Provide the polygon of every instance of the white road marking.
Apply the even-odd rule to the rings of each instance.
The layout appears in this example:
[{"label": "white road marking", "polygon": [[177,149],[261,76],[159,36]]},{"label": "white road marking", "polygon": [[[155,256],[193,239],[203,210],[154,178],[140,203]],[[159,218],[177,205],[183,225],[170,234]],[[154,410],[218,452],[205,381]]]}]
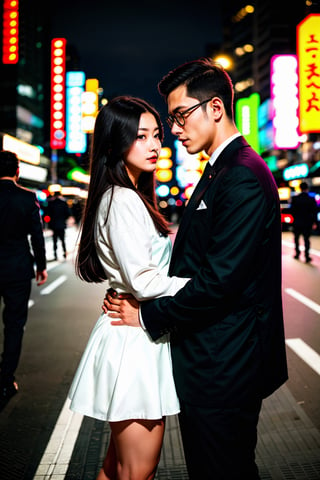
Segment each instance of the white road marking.
[{"label": "white road marking", "polygon": [[293,289],[289,288],[286,288],[285,291],[288,294],[308,307],[314,311],[320,314],[320,305],[306,297],[302,294]]},{"label": "white road marking", "polygon": [[290,339],[286,339],[286,344],[306,363],[320,376],[320,355],[316,352],[302,340],[299,338],[294,338]]},{"label": "white road marking", "polygon": [[46,295],[49,294],[67,280],[67,276],[65,275],[61,275],[54,281],[46,287],[40,291],[41,296],[42,295]]},{"label": "white road marking", "polygon": [[34,304],[35,303],[34,300],[30,299],[29,298],[28,304],[28,308],[31,308]]},{"label": "white road marking", "polygon": [[83,416],[77,413],[72,412],[69,408],[70,400],[67,398],[60,414],[45,451],[39,464],[33,480],[64,479],[69,465],[75,442],[76,442],[83,418]]}]

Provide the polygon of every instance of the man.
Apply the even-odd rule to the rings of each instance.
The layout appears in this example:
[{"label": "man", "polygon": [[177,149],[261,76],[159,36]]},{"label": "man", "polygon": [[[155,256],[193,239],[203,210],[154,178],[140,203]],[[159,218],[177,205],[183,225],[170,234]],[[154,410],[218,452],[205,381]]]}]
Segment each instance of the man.
[{"label": "man", "polygon": [[309,187],[306,182],[301,182],[300,187],[301,193],[293,197],[291,204],[291,212],[294,218],[293,229],[296,253],[294,257],[295,259],[299,259],[300,254],[299,241],[300,236],[303,235],[305,250],[304,254],[305,256],[305,262],[308,263],[312,260],[309,254],[310,246],[310,238],[312,230],[317,228],[317,205],[315,199],[308,195]]},{"label": "man", "polygon": [[[273,392],[287,380],[287,372],[281,292],[281,218],[277,187],[270,171],[263,160],[248,144],[236,128],[233,118],[233,88],[229,76],[223,69],[207,60],[201,59],[180,66],[168,74],[159,84],[159,91],[166,98],[169,113],[168,122],[172,132],[185,147],[189,154],[205,151],[210,157],[203,174],[195,189],[183,215],[175,241],[169,275],[192,278],[174,297],[164,297],[144,302],[140,305],[141,323],[154,340],[170,331],[174,377],[181,406],[179,417],[185,455],[190,480],[211,480],[258,479],[259,475],[255,460],[258,421],[262,400]],[[106,308],[113,311],[114,325],[139,325],[137,302],[133,299],[118,301],[109,294],[105,303]]]},{"label": "man", "polygon": [[54,259],[57,260],[57,244],[59,238],[62,244],[63,254],[64,258],[66,258],[66,247],[65,238],[66,220],[70,215],[70,211],[66,201],[62,198],[60,190],[54,193],[54,198],[49,200],[48,207],[48,214],[50,217],[49,227],[53,230],[53,239]]},{"label": "man", "polygon": [[[0,408],[2,408],[18,390],[18,386],[14,376],[19,360],[21,352],[23,335],[28,313],[28,302],[30,297],[32,278],[36,277],[37,285],[41,285],[47,281],[45,246],[39,205],[35,193],[18,185],[19,171],[19,160],[13,152],[1,150],[0,155],[0,297],[4,303],[3,316],[4,332],[3,349],[0,368]],[[29,243],[29,235],[31,240],[32,252]],[[36,265],[36,275],[34,269],[34,261]]]}]

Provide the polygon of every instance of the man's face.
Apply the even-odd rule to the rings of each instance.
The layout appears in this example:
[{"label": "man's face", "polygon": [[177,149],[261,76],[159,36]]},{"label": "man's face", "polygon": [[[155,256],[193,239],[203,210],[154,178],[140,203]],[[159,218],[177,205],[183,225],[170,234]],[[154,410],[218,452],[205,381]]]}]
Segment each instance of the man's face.
[{"label": "man's face", "polygon": [[[178,117],[184,125],[182,126],[178,124],[177,120],[171,117],[172,124],[171,129],[172,134],[177,136],[179,141],[184,145],[188,153],[193,154],[203,151],[210,154],[215,132],[215,125],[212,114],[211,98],[202,105],[197,105],[200,103],[198,99],[187,96],[186,86],[182,85],[171,92],[168,96],[168,112],[170,116],[180,113]],[[195,107],[194,109],[190,107]],[[189,108],[190,110],[186,112]]]}]

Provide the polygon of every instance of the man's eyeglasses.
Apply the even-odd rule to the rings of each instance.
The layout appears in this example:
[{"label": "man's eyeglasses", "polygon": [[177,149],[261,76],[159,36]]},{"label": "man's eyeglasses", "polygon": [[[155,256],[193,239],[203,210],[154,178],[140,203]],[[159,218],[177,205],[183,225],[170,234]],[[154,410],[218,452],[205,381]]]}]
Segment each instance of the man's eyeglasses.
[{"label": "man's eyeglasses", "polygon": [[183,111],[177,111],[176,113],[172,114],[167,117],[167,122],[170,128],[171,129],[174,123],[174,122],[178,125],[182,127],[185,125],[185,119],[199,107],[204,104],[210,101],[213,97],[210,98],[205,100]]}]

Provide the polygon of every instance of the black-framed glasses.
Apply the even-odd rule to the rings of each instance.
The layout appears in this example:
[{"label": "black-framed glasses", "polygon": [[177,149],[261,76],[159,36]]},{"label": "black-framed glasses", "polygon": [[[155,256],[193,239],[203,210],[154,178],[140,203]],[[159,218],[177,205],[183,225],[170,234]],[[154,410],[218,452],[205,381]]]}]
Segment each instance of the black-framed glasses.
[{"label": "black-framed glasses", "polygon": [[185,125],[185,119],[199,107],[204,104],[210,101],[213,97],[210,98],[205,100],[195,105],[194,105],[183,111],[177,111],[176,113],[172,114],[167,117],[167,122],[170,128],[171,129],[174,123],[174,122],[178,125],[182,127]]}]

